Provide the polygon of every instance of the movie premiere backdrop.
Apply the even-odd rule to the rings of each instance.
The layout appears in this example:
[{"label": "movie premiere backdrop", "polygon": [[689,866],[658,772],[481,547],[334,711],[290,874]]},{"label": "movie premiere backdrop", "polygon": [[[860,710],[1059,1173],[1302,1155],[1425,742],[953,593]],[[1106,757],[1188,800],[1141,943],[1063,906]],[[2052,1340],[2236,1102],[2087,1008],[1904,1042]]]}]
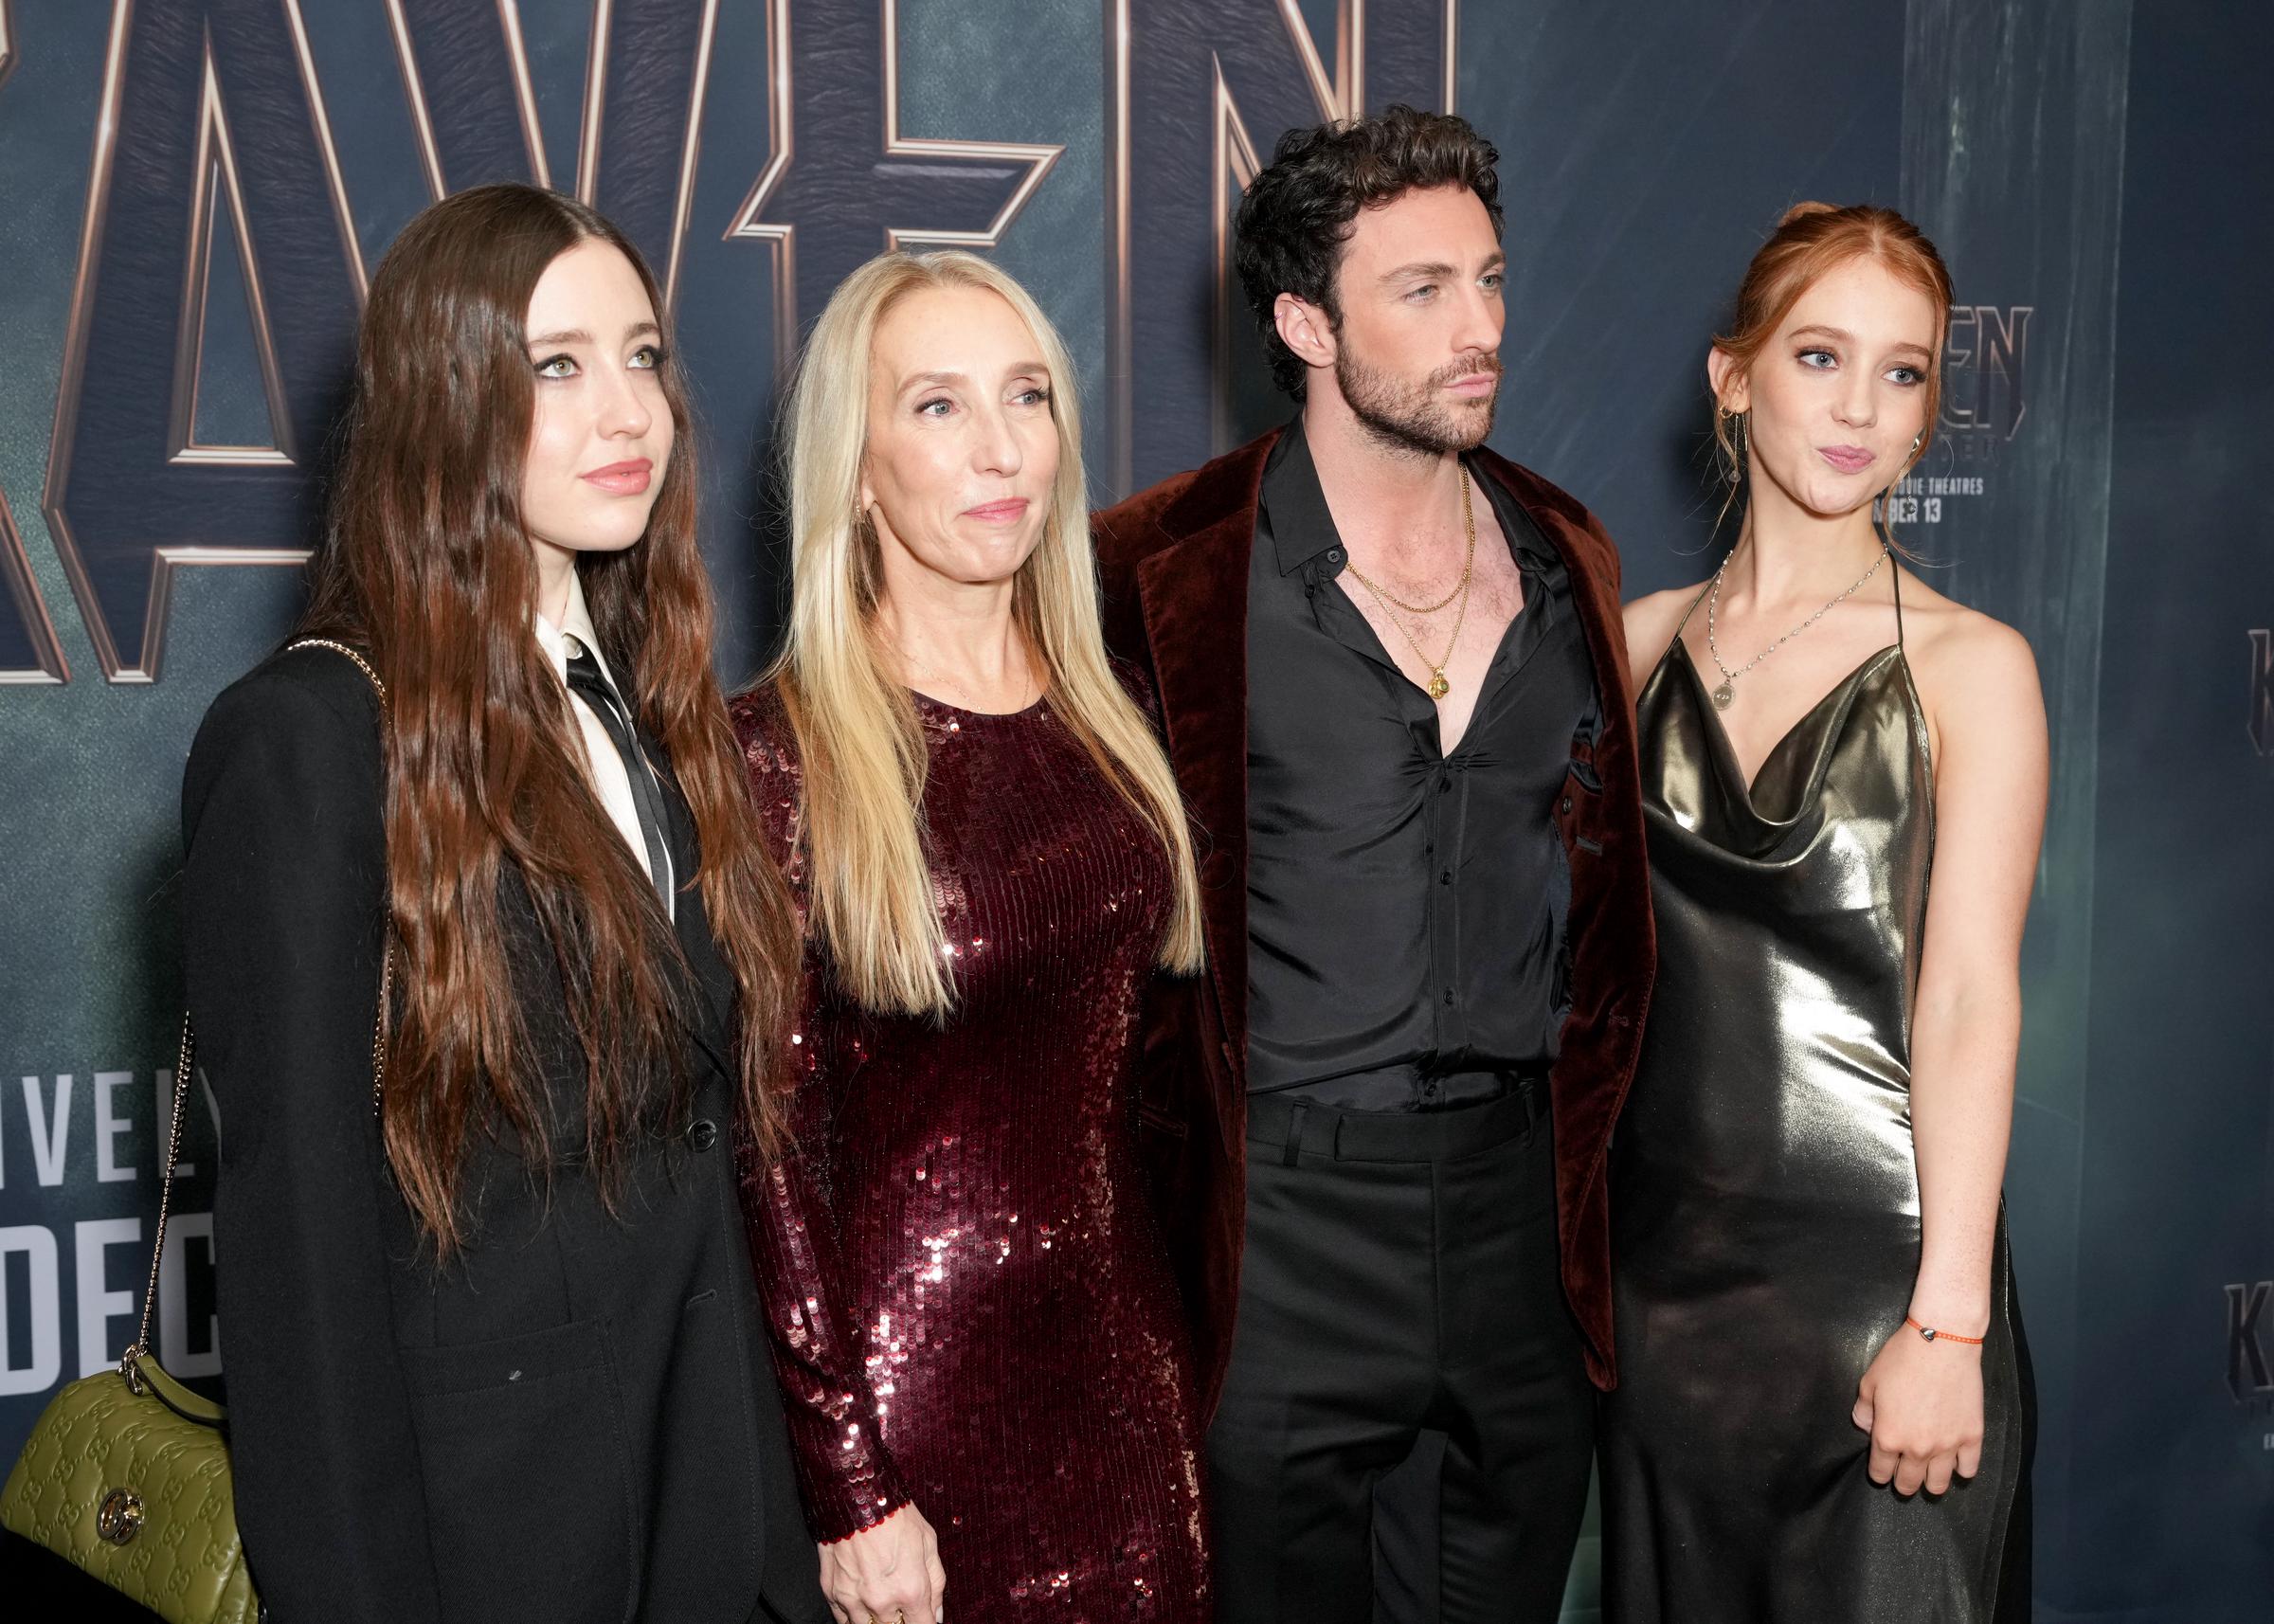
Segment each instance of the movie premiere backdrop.
[{"label": "movie premiere backdrop", "polygon": [[[2231,0],[0,0],[0,1460],[59,1384],[111,1362],[133,1335],[154,1213],[179,1007],[177,783],[199,713],[288,626],[369,271],[409,215],[447,190],[506,177],[571,189],[623,223],[661,274],[704,416],[708,553],[725,608],[724,676],[739,682],[764,657],[781,587],[768,425],[795,337],[844,273],[887,244],[974,246],[1024,279],[1066,333],[1078,362],[1094,497],[1102,503],[1236,443],[1281,415],[1226,277],[1228,211],[1283,128],[1400,100],[1460,111],[1500,145],[1509,258],[1506,394],[1493,443],[1587,499],[1622,544],[1633,592],[1701,578],[1715,560],[1703,351],[1749,253],[1782,208],[1802,197],[1898,205],[1940,241],[1958,283],[1940,442],[1894,498],[1895,516],[1942,588],[2025,629],[2040,659],[2054,735],[2051,820],[2026,952],[2028,1019],[2008,1200],[2042,1402],[2036,1511],[2040,1618],[2237,1624],[2274,1617],[2274,584],[2264,483],[2274,433],[2274,208],[2264,9]],[[209,1208],[219,1112],[195,1095],[156,1338],[170,1370],[217,1379],[227,1332],[215,1319]],[[1572,1579],[1571,1617],[1593,1617],[1598,1556],[1591,1532]]]}]

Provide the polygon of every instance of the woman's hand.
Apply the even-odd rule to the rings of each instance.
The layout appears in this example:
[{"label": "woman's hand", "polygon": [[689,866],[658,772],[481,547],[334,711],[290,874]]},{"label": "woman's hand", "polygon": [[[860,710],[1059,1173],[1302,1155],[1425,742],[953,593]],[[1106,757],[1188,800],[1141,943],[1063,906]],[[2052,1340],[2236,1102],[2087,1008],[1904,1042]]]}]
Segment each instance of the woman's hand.
[{"label": "woman's hand", "polygon": [[1908,1497],[1923,1487],[1933,1495],[1946,1492],[1954,1475],[1971,1480],[1979,1469],[1984,1431],[1982,1348],[1948,1340],[1928,1341],[1906,1324],[1887,1341],[1862,1380],[1852,1416],[1855,1426],[1870,1435],[1868,1471],[1872,1481]]},{"label": "woman's hand", "polygon": [[820,1545],[821,1585],[839,1624],[942,1624],[945,1579],[934,1530],[912,1504],[904,1506],[875,1525],[845,1539]]}]

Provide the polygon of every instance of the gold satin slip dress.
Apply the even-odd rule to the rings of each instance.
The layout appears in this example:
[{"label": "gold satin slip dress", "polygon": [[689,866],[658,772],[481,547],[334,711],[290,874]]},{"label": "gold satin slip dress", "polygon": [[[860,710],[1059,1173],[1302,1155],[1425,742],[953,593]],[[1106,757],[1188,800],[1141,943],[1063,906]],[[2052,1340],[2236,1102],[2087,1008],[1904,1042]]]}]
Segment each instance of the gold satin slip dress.
[{"label": "gold satin slip dress", "polygon": [[1993,1317],[1983,1356],[1986,1434],[1980,1473],[1940,1496],[1898,1497],[1867,1477],[1868,1438],[1850,1418],[1861,1378],[1888,1337],[1903,1328],[1921,1250],[1920,1199],[1909,1109],[1909,1041],[1934,844],[1933,780],[1926,726],[1904,651],[1898,584],[1895,641],[1851,672],[1778,743],[1750,787],[1679,633],[1638,695],[1638,736],[1659,947],[1658,978],[1635,1080],[1612,1152],[1614,1281],[1620,1386],[1607,1398],[1600,1438],[1608,1624],[1974,1624],[2027,1616],[2027,1475],[2032,1399],[2000,1214],[1993,1271]]}]

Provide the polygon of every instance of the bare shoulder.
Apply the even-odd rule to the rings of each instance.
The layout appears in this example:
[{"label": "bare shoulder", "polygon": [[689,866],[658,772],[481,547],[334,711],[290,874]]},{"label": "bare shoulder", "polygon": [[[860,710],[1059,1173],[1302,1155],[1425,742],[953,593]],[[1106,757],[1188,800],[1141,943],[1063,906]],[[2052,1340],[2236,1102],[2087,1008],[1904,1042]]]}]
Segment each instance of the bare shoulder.
[{"label": "bare shoulder", "polygon": [[2033,651],[2020,631],[1932,588],[1906,568],[1902,576],[1905,657],[1938,738],[1986,737],[2017,746],[2042,742],[2046,726],[2042,693]]},{"label": "bare shoulder", "polygon": [[1702,582],[1645,595],[1624,603],[1622,609],[1630,664],[1637,685],[1659,661],[1670,646],[1687,614],[1706,584]]}]

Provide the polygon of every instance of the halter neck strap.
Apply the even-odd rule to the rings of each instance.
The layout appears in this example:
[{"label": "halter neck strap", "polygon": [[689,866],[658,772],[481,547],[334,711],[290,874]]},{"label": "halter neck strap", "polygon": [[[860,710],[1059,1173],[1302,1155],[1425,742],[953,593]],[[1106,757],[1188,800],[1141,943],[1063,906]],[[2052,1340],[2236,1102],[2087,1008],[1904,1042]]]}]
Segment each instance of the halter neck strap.
[{"label": "halter neck strap", "polygon": [[1675,630],[1673,641],[1678,641],[1700,604],[1704,602],[1710,592],[1713,585],[1710,577],[1706,586],[1699,590],[1686,609],[1682,618]]}]

